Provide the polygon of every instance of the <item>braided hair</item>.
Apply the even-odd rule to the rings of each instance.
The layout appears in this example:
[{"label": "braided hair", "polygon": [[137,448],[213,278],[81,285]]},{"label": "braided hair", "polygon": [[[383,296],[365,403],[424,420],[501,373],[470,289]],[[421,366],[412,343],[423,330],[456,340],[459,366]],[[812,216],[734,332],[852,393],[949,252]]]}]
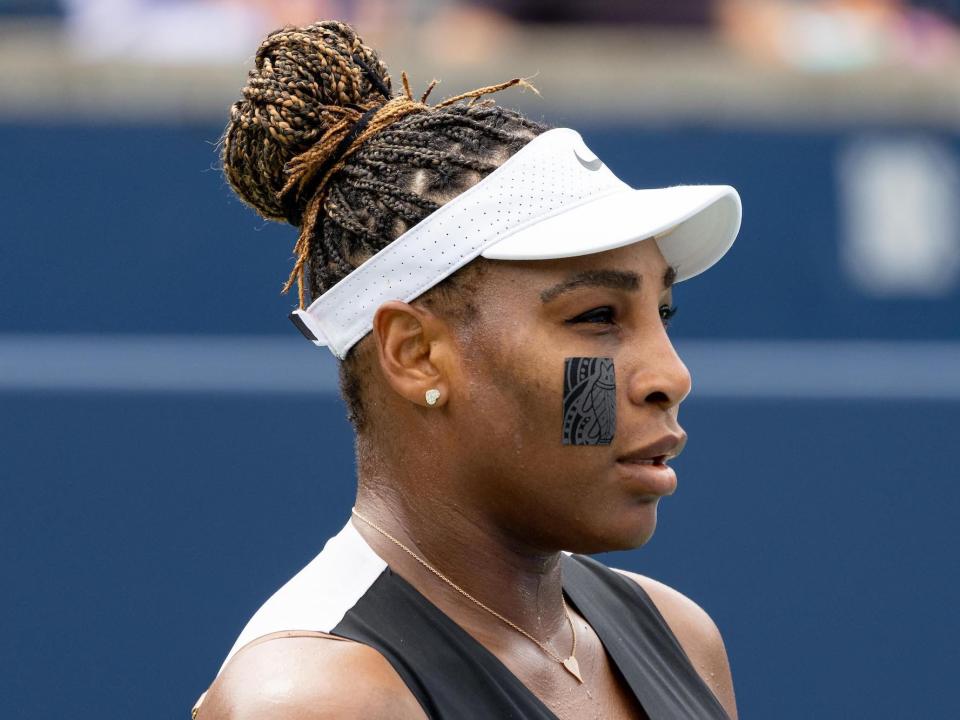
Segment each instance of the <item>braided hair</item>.
[{"label": "braided hair", "polygon": [[[326,291],[362,263],[449,200],[473,186],[547,127],[480,97],[513,85],[530,86],[520,78],[460,95],[429,107],[425,104],[435,80],[417,102],[403,74],[404,94],[394,97],[386,65],[348,24],[325,20],[302,28],[288,27],[270,34],[261,44],[240,101],[232,106],[221,149],[224,174],[238,196],[265,218],[287,222],[301,230],[295,249],[297,259],[283,292],[298,281],[300,305]],[[460,323],[471,319],[470,286],[484,267],[479,258],[430,290],[421,299]],[[341,387],[351,421],[360,433],[368,423],[363,404],[363,368],[358,356],[363,354],[364,339],[350,350],[340,367]]]}]

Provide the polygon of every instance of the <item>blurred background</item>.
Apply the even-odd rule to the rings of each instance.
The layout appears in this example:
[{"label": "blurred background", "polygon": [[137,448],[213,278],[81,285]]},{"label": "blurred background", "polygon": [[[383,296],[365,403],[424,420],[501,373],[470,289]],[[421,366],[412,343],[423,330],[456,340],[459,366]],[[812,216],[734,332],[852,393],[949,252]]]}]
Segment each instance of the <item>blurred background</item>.
[{"label": "blurred background", "polygon": [[731,183],[741,191],[746,212],[740,239],[720,266],[678,289],[674,337],[694,376],[694,391],[681,414],[692,440],[679,462],[680,489],[661,503],[659,529],[647,547],[604,560],[664,580],[711,613],[726,639],[742,718],[945,718],[957,715],[950,690],[958,664],[960,586],[956,569],[960,405],[960,3],[883,0],[517,0],[193,0],[0,0],[0,524],[3,573],[0,718],[186,718],[250,614],[345,523],[353,495],[352,443],[330,358],[304,341],[285,318],[296,298],[278,294],[292,263],[293,230],[261,221],[232,197],[218,169],[216,144],[261,37],[279,25],[332,17],[352,22],[398,77],[406,69],[416,90],[437,76],[436,99],[519,75],[531,77],[543,96],[511,90],[496,99],[557,126],[574,126],[616,173],[632,184]]}]

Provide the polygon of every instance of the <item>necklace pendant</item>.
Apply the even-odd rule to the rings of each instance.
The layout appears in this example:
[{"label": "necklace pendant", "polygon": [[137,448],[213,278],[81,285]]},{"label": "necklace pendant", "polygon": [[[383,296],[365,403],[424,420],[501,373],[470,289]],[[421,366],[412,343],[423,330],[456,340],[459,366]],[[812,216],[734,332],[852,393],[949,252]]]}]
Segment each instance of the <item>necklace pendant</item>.
[{"label": "necklace pendant", "polygon": [[562,661],[564,668],[582,684],[583,680],[580,671],[577,659],[572,654],[571,656]]}]

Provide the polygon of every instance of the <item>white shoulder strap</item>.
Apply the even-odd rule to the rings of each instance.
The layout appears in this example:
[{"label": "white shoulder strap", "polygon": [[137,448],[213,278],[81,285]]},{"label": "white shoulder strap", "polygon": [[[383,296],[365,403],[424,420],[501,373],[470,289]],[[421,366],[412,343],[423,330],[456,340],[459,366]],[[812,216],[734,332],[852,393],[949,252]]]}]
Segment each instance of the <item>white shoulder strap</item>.
[{"label": "white shoulder strap", "polygon": [[252,617],[240,634],[221,666],[219,673],[236,652],[257,638],[282,631],[308,631],[331,632],[386,568],[386,564],[369,546],[349,520],[342,530],[327,542],[322,551],[306,566],[277,591]]}]

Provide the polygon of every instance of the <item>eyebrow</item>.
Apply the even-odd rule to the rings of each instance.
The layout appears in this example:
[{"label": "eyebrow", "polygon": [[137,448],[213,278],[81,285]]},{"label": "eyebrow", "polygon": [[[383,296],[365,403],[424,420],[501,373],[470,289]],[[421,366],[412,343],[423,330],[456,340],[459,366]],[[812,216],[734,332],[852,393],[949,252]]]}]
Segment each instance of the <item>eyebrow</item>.
[{"label": "eyebrow", "polygon": [[[565,293],[581,287],[604,287],[617,290],[628,291],[636,291],[641,287],[642,277],[633,272],[616,270],[589,270],[578,273],[563,281],[541,292],[540,296],[542,303],[548,303]],[[676,268],[668,267],[663,277],[664,289],[669,289],[673,284],[677,275]]]},{"label": "eyebrow", "polygon": [[668,266],[664,274],[663,279],[664,290],[668,290],[673,286],[676,280],[679,271],[674,266]]}]

